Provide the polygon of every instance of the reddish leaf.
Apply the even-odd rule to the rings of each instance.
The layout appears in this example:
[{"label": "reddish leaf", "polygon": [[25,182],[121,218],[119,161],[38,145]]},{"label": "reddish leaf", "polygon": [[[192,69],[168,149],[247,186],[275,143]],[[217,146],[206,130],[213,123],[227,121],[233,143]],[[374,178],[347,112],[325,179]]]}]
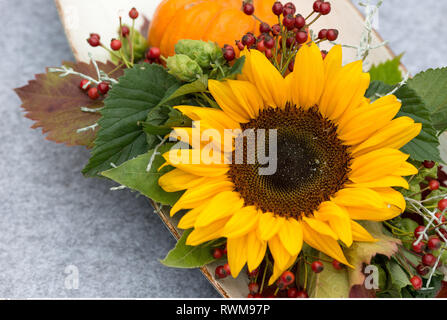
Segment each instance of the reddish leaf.
[{"label": "reddish leaf", "polygon": [[[81,107],[95,108],[99,108],[103,106],[103,97],[95,101],[91,100],[85,92],[81,90],[79,86],[82,78],[78,76],[72,75],[62,78],[60,77],[60,73],[48,73],[48,69],[46,74],[40,74],[36,75],[36,80],[29,81],[28,85],[14,90],[23,102],[22,106],[26,111],[26,117],[36,122],[31,128],[37,128],[41,127],[44,134],[47,133],[47,139],[59,143],[64,143],[69,146],[80,145],[92,147],[96,132],[91,130],[77,134],[77,130],[94,124],[100,117],[100,113],[90,113],[81,111]],[[92,64],[81,63],[63,62],[65,66],[70,67],[74,70],[92,77],[97,78],[96,70]],[[98,63],[99,68],[106,73],[114,70],[116,66],[110,62],[105,63]],[[123,70],[118,70],[112,76],[116,79],[123,74]]]}]

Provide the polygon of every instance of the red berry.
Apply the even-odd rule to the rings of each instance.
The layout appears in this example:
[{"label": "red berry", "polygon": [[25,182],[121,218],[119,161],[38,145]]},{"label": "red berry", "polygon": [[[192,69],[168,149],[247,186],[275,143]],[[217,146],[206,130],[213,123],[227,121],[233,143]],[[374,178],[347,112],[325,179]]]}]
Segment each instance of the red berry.
[{"label": "red berry", "polygon": [[254,298],[254,295],[250,294],[249,295],[248,293],[247,298]]},{"label": "red berry", "polygon": [[288,66],[288,70],[291,72],[293,72],[294,68],[294,62],[296,61],[292,60],[289,64]]},{"label": "red berry", "polygon": [[324,267],[323,263],[320,261],[314,261],[311,265],[312,271],[316,273],[319,273],[323,271]]},{"label": "red berry", "polygon": [[422,279],[418,276],[414,275],[416,276],[413,276],[410,280],[414,289],[416,290],[420,290],[422,287],[422,283],[423,285]]},{"label": "red berry", "polygon": [[233,48],[233,47],[230,46],[225,49],[224,48],[224,53],[223,53],[225,60],[229,62],[234,60],[236,58],[236,54]]},{"label": "red berry", "polygon": [[91,34],[89,39],[87,39],[87,42],[91,45],[89,46],[96,47],[100,45],[100,36],[97,34]]},{"label": "red berry", "polygon": [[226,244],[223,250],[223,254],[226,255],[227,255],[227,246]]},{"label": "red berry", "polygon": [[328,2],[323,2],[320,4],[319,13],[322,15],[328,15],[331,11],[331,4]]},{"label": "red berry", "polygon": [[300,291],[297,293],[297,298],[309,298],[309,297],[306,291],[304,290]]},{"label": "red berry", "polygon": [[322,50],[321,53],[323,60],[325,59],[328,53],[326,50]]},{"label": "red berry", "polygon": [[423,163],[424,167],[428,169],[430,169],[434,167],[435,166],[435,162],[434,161],[430,161],[426,160]]},{"label": "red berry", "polygon": [[272,26],[272,32],[274,36],[276,36],[280,34],[281,32],[281,28],[279,24],[276,24]]},{"label": "red berry", "polygon": [[422,253],[425,249],[425,245],[421,240],[417,245],[415,240],[412,245],[412,250],[417,253]]},{"label": "red berry", "polygon": [[264,22],[260,24],[260,31],[261,35],[263,33],[268,33],[270,32],[270,28],[269,24],[268,24]]},{"label": "red berry", "polygon": [[253,34],[252,33],[248,33],[242,37],[242,42],[244,45],[245,46],[250,47],[254,44],[256,40]]},{"label": "red berry", "polygon": [[156,59],[160,58],[161,54],[161,52],[160,48],[156,47],[151,47],[147,53],[147,58],[150,59]]},{"label": "red berry", "polygon": [[80,82],[80,87],[81,89],[86,91],[90,89],[90,82],[88,80],[84,79]]},{"label": "red berry", "polygon": [[306,25],[306,21],[303,16],[299,14],[295,18],[295,27],[299,29],[303,28]]},{"label": "red berry", "polygon": [[424,232],[425,228],[426,227],[419,225],[421,226],[416,227],[414,231],[414,234],[415,238],[419,238],[420,234],[420,233]]},{"label": "red berry", "polygon": [[251,3],[245,3],[243,6],[243,12],[247,15],[253,15],[255,10],[254,5]]},{"label": "red berry", "polygon": [[243,45],[241,41],[237,40],[236,41],[236,45],[240,51],[244,50],[245,46]]},{"label": "red berry", "polygon": [[219,248],[215,248],[213,251],[213,256],[215,259],[219,259],[222,258],[223,254],[222,250]]},{"label": "red berry", "polygon": [[430,250],[436,250],[440,248],[441,246],[441,242],[439,238],[435,236],[436,237],[432,237],[428,240],[427,245]]},{"label": "red berry", "polygon": [[443,199],[439,201],[438,204],[438,209],[442,211],[444,211],[447,207],[447,199]]},{"label": "red berry", "polygon": [[445,216],[440,212],[437,212],[435,215],[435,217],[439,220],[437,221],[441,221],[441,223],[444,223],[446,220]]},{"label": "red berry", "polygon": [[326,29],[321,29],[318,34],[318,38],[322,40],[326,39],[327,37],[328,30]]},{"label": "red berry", "polygon": [[295,276],[292,272],[288,271],[285,271],[281,276],[281,281],[287,286],[291,284],[295,281]]},{"label": "red berry", "polygon": [[253,295],[259,292],[259,285],[256,283],[250,283],[248,287],[251,294],[253,294]]},{"label": "red berry", "polygon": [[298,289],[296,288],[289,288],[287,294],[288,297],[291,298],[297,298],[298,294]]},{"label": "red berry", "polygon": [[256,277],[259,273],[259,268],[256,269],[248,273],[249,277],[253,277],[252,278]]},{"label": "red berry", "polygon": [[275,45],[275,42],[273,38],[269,36],[266,36],[264,40],[265,47],[268,49],[272,49]]},{"label": "red berry", "polygon": [[[440,234],[446,239],[447,239],[447,230],[443,229],[444,228],[441,228],[437,229]],[[444,243],[444,240],[441,236],[441,239]]]},{"label": "red berry", "polygon": [[339,260],[334,259],[332,262],[332,266],[337,270],[341,270],[343,268],[343,264],[338,261]]},{"label": "red berry", "polygon": [[439,181],[437,180],[433,180],[429,181],[429,189],[433,191],[434,190],[435,190],[439,189],[440,185]]},{"label": "red berry", "polygon": [[338,30],[334,29],[329,29],[327,32],[327,39],[330,41],[335,41],[338,37],[339,33]]},{"label": "red berry", "polygon": [[319,0],[318,0],[314,2],[313,6],[313,10],[316,12],[320,12],[320,8],[323,1]]},{"label": "red berry", "polygon": [[122,26],[122,35],[123,37],[127,37],[130,33],[130,31],[128,27],[126,26]]},{"label": "red berry", "polygon": [[231,273],[230,267],[228,263],[226,263],[223,267],[227,275],[230,275]]},{"label": "red berry", "polygon": [[297,43],[301,44],[306,43],[308,39],[308,35],[306,31],[299,31],[296,35],[296,39]]},{"label": "red berry", "polygon": [[262,40],[258,42],[257,45],[257,50],[262,51],[260,52],[264,52],[266,48],[263,40]]},{"label": "red berry", "polygon": [[269,59],[271,59],[273,56],[272,50],[270,49],[266,49],[265,52],[265,56]]},{"label": "red berry", "polygon": [[417,273],[422,276],[424,276],[429,273],[429,268],[421,264],[419,264],[416,268]]},{"label": "red berry", "polygon": [[273,4],[272,11],[275,15],[280,16],[283,12],[283,6],[281,2],[278,1]]},{"label": "red berry", "polygon": [[283,20],[283,24],[289,31],[294,29],[295,25],[295,17],[294,19],[293,15],[289,14],[289,15],[284,16]]},{"label": "red berry", "polygon": [[105,82],[101,82],[98,86],[98,90],[103,94],[107,94],[110,88],[109,84]]},{"label": "red berry", "polygon": [[122,45],[121,41],[117,39],[112,39],[111,44],[111,46],[110,44],[112,50],[117,51],[121,49]]},{"label": "red berry", "polygon": [[295,40],[294,38],[290,37],[286,39],[286,47],[289,48],[294,44]]},{"label": "red berry", "polygon": [[90,99],[94,100],[98,99],[100,95],[99,94],[98,89],[95,87],[93,87],[88,90],[88,94],[90,98]]},{"label": "red berry", "polygon": [[296,8],[294,4],[290,2],[289,2],[285,4],[283,10],[283,14],[284,16],[289,15],[289,14],[294,15],[296,11]]},{"label": "red berry", "polygon": [[435,256],[429,253],[427,254],[425,254],[422,258],[422,263],[426,266],[432,267],[436,263],[436,259],[437,260]]},{"label": "red berry", "polygon": [[225,270],[224,267],[225,266],[217,266],[215,270],[215,274],[216,278],[221,279],[226,278],[228,275]]},{"label": "red berry", "polygon": [[129,17],[134,20],[138,18],[139,14],[139,13],[135,7],[133,7],[129,12]]}]

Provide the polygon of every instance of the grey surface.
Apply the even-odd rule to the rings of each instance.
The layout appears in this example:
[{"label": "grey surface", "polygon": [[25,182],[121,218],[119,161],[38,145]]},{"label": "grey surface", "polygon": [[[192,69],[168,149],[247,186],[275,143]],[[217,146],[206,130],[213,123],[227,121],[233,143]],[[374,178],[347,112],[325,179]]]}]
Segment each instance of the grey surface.
[{"label": "grey surface", "polygon": [[[127,191],[110,192],[111,183],[103,180],[86,179],[79,173],[90,155],[82,148],[68,148],[44,140],[39,131],[29,129],[33,122],[23,117],[19,101],[12,88],[25,85],[36,73],[40,73],[49,65],[57,66],[63,60],[73,60],[52,0],[12,1],[0,0],[1,19],[5,27],[0,42],[0,142],[0,297],[219,297],[215,290],[197,270],[178,270],[165,268],[158,262],[174,244],[173,239],[158,217],[150,211],[148,201]],[[417,0],[386,0],[380,21],[380,32],[390,40],[392,49],[397,53],[406,52],[404,62],[412,73],[433,66],[447,65],[447,43],[440,41],[442,33],[433,30],[447,30],[441,13],[447,11],[447,2],[434,0],[421,1]],[[64,270],[70,264],[79,268],[79,290],[67,290],[64,285],[65,277]]]}]

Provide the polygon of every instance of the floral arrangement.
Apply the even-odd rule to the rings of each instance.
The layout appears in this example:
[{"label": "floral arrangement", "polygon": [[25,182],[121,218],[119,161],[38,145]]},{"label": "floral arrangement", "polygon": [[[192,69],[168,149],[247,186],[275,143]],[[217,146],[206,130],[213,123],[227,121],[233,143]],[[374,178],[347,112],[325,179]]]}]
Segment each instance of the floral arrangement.
[{"label": "floral arrangement", "polygon": [[[306,16],[299,14],[293,4],[263,0],[219,1],[165,0],[160,5],[150,26],[148,38],[134,27],[140,13],[134,7],[129,13],[130,25],[119,22],[117,37],[108,46],[102,43],[100,35],[92,33],[87,40],[92,47],[102,47],[110,53],[110,61],[101,64],[92,58],[90,64],[66,62],[59,68],[50,68],[17,92],[29,117],[55,142],[91,147],[91,158],[82,173],[88,177],[106,177],[120,184],[114,190],[129,188],[151,199],[155,210],[175,217],[183,235],[161,263],[176,268],[196,268],[215,263],[215,279],[221,282],[232,276],[247,284],[245,295],[249,297],[402,297],[406,298],[443,296],[442,282],[447,273],[443,266],[447,261],[447,184],[439,149],[439,138],[447,127],[447,69],[428,70],[412,77],[402,75],[399,57],[376,66],[368,66],[363,63],[372,50],[382,45],[372,43],[372,16],[380,6],[380,0],[365,20],[365,31],[359,45],[337,44],[339,33],[336,28],[312,30],[313,23],[331,13],[331,2],[316,0]],[[342,65],[342,48],[357,50],[358,60]],[[323,42],[331,45],[329,52],[319,49]]]}]

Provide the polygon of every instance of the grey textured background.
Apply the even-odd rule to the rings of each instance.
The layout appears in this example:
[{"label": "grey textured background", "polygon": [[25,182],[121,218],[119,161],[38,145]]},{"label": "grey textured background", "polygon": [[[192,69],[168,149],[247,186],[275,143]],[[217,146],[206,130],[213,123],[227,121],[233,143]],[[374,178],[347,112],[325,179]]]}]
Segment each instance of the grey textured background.
[{"label": "grey textured background", "polygon": [[[58,66],[62,60],[73,60],[52,0],[0,1],[1,20],[5,29],[0,40],[0,220],[0,296],[13,298],[44,297],[219,297],[215,290],[197,270],[178,270],[165,268],[158,262],[174,244],[174,240],[144,198],[126,191],[110,192],[111,183],[103,180],[86,179],[79,173],[90,155],[84,148],[68,148],[44,140],[39,131],[29,129],[33,122],[24,118],[19,99],[11,89],[24,85],[37,73],[41,73],[47,65]],[[440,40],[447,25],[441,12],[447,12],[447,2],[435,0],[386,0],[380,18],[380,32],[391,41],[391,48],[397,53],[406,52],[403,62],[413,74],[426,68],[447,65],[447,43]],[[79,290],[68,290],[64,288],[65,269],[70,264],[80,268]]]}]

